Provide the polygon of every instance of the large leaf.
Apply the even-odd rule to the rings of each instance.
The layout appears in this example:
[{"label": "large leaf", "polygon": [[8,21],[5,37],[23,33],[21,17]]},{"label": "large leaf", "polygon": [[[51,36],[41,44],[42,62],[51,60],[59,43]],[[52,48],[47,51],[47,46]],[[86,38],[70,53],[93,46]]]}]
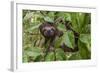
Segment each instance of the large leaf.
[{"label": "large leaf", "polygon": [[60,45],[64,43],[66,45],[71,48],[74,48],[74,44],[75,46],[74,41],[74,37],[73,32],[69,31],[66,32],[65,31],[62,37],[60,37],[56,38],[56,39],[55,43],[56,41],[55,46],[57,48],[59,48]]},{"label": "large leaf", "polygon": [[57,48],[59,49],[56,49],[56,60],[66,60],[66,56],[64,52],[61,48]]},{"label": "large leaf", "polygon": [[79,46],[79,51],[82,58],[83,59],[90,59],[91,57],[91,50],[90,52],[86,46],[86,44],[80,41],[79,40],[79,44],[78,48]]},{"label": "large leaf", "polygon": [[55,14],[55,12],[50,12],[49,11],[48,16],[54,20]]},{"label": "large leaf", "polygon": [[79,28],[80,30],[79,25],[80,24],[76,23],[80,21],[78,20],[77,19],[78,16],[79,18],[78,13],[69,13],[71,14],[71,18],[72,26],[75,31],[79,32]]},{"label": "large leaf", "polygon": [[91,36],[88,34],[81,34],[79,39],[80,39],[81,42],[84,43],[88,50],[91,51]]},{"label": "large leaf", "polygon": [[[90,28],[91,24],[90,26],[91,22],[90,14],[86,13],[84,14],[81,15],[81,16],[84,15],[84,18],[82,24],[81,22],[81,26],[80,29],[81,33],[90,33]],[[80,18],[81,18],[82,17],[80,17]]]},{"label": "large leaf", "polygon": [[60,46],[63,42],[63,37],[56,37],[55,41],[56,43],[54,45],[55,48],[59,48]]},{"label": "large leaf", "polygon": [[43,55],[43,54],[40,48],[36,47],[32,48],[34,49],[30,48],[32,49],[26,51],[27,56],[33,58],[34,59],[41,55]]},{"label": "large leaf", "polygon": [[62,38],[63,38],[62,41],[62,43],[65,43],[68,47],[73,48],[74,48],[74,37],[73,32],[69,31],[68,31],[66,32],[65,32]]},{"label": "large leaf", "polygon": [[45,60],[46,61],[54,61],[55,57],[54,52],[49,52],[46,57]]}]

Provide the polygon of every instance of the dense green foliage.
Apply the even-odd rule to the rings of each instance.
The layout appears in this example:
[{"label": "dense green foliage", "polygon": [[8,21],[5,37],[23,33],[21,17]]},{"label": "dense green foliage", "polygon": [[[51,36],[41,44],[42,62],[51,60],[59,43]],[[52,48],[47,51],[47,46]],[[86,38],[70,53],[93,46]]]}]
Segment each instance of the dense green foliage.
[{"label": "dense green foliage", "polygon": [[56,40],[55,46],[54,46],[56,53],[56,55],[52,52],[48,52],[50,53],[46,56],[45,61],[54,61],[54,56],[57,56],[56,57],[56,60],[76,60],[91,59],[91,14],[89,13],[73,12],[62,12],[46,11],[41,11],[27,10],[23,10],[23,18],[22,16],[23,24],[23,55],[22,59],[23,57],[23,62],[36,62],[43,61],[44,57],[44,53],[46,53],[42,50],[46,49],[44,43],[44,38],[41,34],[38,27],[45,21],[51,22],[55,22],[56,19],[60,17],[61,18],[65,21],[67,20],[72,22],[72,28],[79,33],[80,33],[79,39],[78,42],[79,51],[78,52],[70,53],[72,52],[67,52],[65,53],[61,48],[57,47],[63,42],[68,46],[72,48],[75,46],[74,39],[74,37],[73,32],[69,31],[66,31],[66,30],[65,26],[61,23],[57,23],[57,20],[56,23],[58,29],[63,31],[64,33],[64,34],[61,38],[57,38],[60,40]]}]

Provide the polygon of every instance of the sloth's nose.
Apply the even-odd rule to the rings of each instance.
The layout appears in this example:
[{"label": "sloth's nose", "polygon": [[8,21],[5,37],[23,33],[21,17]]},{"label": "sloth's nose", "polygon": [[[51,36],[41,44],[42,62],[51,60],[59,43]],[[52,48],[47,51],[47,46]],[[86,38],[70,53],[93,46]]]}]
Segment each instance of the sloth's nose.
[{"label": "sloth's nose", "polygon": [[51,32],[51,30],[46,31],[48,32],[49,35]]}]

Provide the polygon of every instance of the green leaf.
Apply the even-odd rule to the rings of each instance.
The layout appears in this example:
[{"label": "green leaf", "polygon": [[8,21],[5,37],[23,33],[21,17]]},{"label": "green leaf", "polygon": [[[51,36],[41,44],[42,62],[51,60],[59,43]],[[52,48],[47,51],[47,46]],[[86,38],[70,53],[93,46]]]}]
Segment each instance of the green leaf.
[{"label": "green leaf", "polygon": [[74,48],[74,37],[73,32],[69,31],[68,31],[64,33],[62,42],[64,42],[68,47],[73,48]]},{"label": "green leaf", "polygon": [[25,21],[29,19],[33,16],[34,16],[34,12],[29,12],[25,15],[24,20]]},{"label": "green leaf", "polygon": [[49,11],[48,16],[54,20],[54,15],[55,17],[54,13],[56,12],[50,12]]},{"label": "green leaf", "polygon": [[73,13],[69,13],[71,14],[71,19],[72,25],[74,30],[77,31],[79,30],[76,17],[77,17],[77,14],[72,12]]},{"label": "green leaf", "polygon": [[71,21],[71,14],[69,13],[65,13],[65,20],[67,21]]},{"label": "green leaf", "polygon": [[38,29],[41,24],[37,24],[39,25],[34,25],[26,30],[26,31],[30,31],[28,32]]},{"label": "green leaf", "polygon": [[82,58],[79,52],[75,53],[74,53],[67,59],[70,60],[81,60]]},{"label": "green leaf", "polygon": [[54,53],[55,52],[49,52],[45,59],[45,61],[54,61],[55,58]]},{"label": "green leaf", "polygon": [[70,13],[64,12],[59,12],[59,14],[58,12],[56,16],[59,17],[61,17],[65,20],[71,21],[71,17]]},{"label": "green leaf", "polygon": [[62,31],[66,31],[65,25],[60,23],[61,24],[58,24],[57,28]]},{"label": "green leaf", "polygon": [[40,55],[38,56],[34,59],[34,63],[35,62],[43,61],[43,56]]},{"label": "green leaf", "polygon": [[52,18],[48,17],[44,17],[44,20],[48,22],[52,22],[53,24],[54,20]]},{"label": "green leaf", "polygon": [[66,56],[64,52],[61,48],[57,48],[56,51],[56,60],[66,60]]},{"label": "green leaf", "polygon": [[54,45],[55,48],[59,48],[62,43],[62,41],[63,37],[56,37],[55,41],[56,43]]},{"label": "green leaf", "polygon": [[34,58],[34,59],[43,54],[40,48],[36,47],[32,48],[34,49],[30,48],[32,49],[26,51],[26,55],[29,57]]},{"label": "green leaf", "polygon": [[24,63],[28,62],[28,57],[25,51],[23,54],[23,61]]},{"label": "green leaf", "polygon": [[78,45],[79,49],[79,52],[83,60],[84,59],[90,59],[91,57],[91,50],[90,52],[86,46],[86,44],[80,41],[79,42],[79,47]]},{"label": "green leaf", "polygon": [[[91,14],[86,13],[82,14],[84,15],[84,18],[82,24],[81,22],[81,26],[80,29],[81,33],[90,33],[90,28],[91,20],[90,16],[91,18]],[[80,16],[80,18],[81,18],[81,17]]]},{"label": "green leaf", "polygon": [[56,44],[55,42],[55,48],[59,48],[60,45],[64,43],[69,47],[72,48],[74,48],[74,37],[73,32],[69,31],[66,32],[65,31],[62,37],[60,37],[56,38],[56,42],[55,40]]},{"label": "green leaf", "polygon": [[27,55],[32,57],[36,57],[36,56],[40,55],[40,53],[32,51],[27,51]]},{"label": "green leaf", "polygon": [[81,34],[79,38],[80,41],[85,44],[85,46],[89,49],[87,50],[91,51],[91,38],[90,34]]}]

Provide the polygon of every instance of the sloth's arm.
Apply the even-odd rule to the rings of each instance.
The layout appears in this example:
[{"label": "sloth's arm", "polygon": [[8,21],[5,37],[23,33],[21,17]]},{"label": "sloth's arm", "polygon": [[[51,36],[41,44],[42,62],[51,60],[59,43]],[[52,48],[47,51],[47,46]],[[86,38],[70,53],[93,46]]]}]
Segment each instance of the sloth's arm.
[{"label": "sloth's arm", "polygon": [[74,48],[71,48],[64,44],[61,45],[61,48],[63,48],[64,52],[77,52],[79,50],[78,45],[79,33],[74,30],[73,29],[71,26],[71,22],[70,21],[66,21],[65,24],[66,30],[69,30],[73,32],[74,33],[74,37],[75,43],[74,41],[75,45]]}]

